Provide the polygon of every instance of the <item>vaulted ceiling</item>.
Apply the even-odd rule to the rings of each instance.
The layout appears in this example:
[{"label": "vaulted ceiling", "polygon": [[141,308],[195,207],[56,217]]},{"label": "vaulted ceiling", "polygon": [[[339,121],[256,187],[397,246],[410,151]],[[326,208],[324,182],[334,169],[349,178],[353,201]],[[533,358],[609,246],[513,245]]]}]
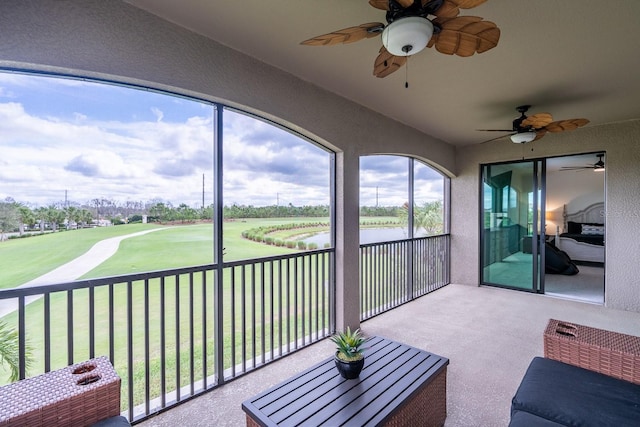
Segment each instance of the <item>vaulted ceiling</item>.
[{"label": "vaulted ceiling", "polygon": [[495,23],[502,30],[498,46],[486,52],[468,57],[449,56],[429,48],[411,57],[407,65],[384,79],[372,75],[374,61],[381,46],[381,37],[376,37],[349,44],[317,47],[300,45],[300,41],[336,30],[369,22],[386,22],[384,11],[371,7],[367,0],[242,0],[128,0],[129,3],[271,65],[444,141],[459,146],[476,144],[502,134],[477,131],[477,129],[510,129],[512,120],[517,117],[516,106],[532,104],[529,114],[548,111],[555,119],[588,118],[593,126],[640,118],[640,2],[629,0],[536,0],[490,0],[474,8],[461,11],[460,16],[478,16]]}]

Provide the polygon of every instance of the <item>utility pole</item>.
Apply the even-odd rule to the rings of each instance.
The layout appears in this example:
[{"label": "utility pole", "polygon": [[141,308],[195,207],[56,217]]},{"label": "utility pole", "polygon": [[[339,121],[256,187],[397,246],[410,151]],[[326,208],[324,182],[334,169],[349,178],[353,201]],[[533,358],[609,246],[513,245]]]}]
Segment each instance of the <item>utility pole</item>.
[{"label": "utility pole", "polygon": [[378,206],[378,186],[376,186],[376,209]]},{"label": "utility pole", "polygon": [[205,175],[203,172],[202,179],[202,208],[204,211],[205,197]]}]

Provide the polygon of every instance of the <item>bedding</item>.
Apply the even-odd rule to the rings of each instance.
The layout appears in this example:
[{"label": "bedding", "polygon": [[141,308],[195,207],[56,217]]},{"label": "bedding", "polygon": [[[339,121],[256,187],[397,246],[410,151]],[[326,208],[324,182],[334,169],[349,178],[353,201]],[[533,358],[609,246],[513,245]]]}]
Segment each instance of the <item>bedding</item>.
[{"label": "bedding", "polygon": [[[604,224],[600,223],[577,222],[573,221],[567,221],[567,233],[573,234],[599,234],[604,235]],[[585,233],[585,230],[589,232]]]},{"label": "bedding", "polygon": [[576,275],[579,271],[578,267],[575,264],[565,252],[560,250],[547,242],[545,244],[545,272],[549,274]]},{"label": "bedding", "polygon": [[555,243],[558,248],[567,253],[573,261],[580,261],[600,263],[604,263],[604,237],[605,233],[604,214],[604,203],[600,202],[592,205],[581,211],[571,214],[566,214],[566,205],[564,212],[565,221],[564,233],[556,235]]},{"label": "bedding", "polygon": [[558,237],[569,238],[581,242],[589,244],[603,246],[604,244],[604,235],[584,234],[562,233]]}]

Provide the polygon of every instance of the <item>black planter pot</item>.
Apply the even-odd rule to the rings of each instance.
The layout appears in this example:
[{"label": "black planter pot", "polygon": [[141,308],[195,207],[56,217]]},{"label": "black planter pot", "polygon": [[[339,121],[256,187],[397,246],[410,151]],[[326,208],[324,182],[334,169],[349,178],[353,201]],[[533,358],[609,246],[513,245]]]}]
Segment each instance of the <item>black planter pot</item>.
[{"label": "black planter pot", "polygon": [[364,366],[364,357],[359,360],[350,362],[339,359],[336,354],[334,358],[336,366],[341,376],[346,379],[354,379],[358,377]]}]

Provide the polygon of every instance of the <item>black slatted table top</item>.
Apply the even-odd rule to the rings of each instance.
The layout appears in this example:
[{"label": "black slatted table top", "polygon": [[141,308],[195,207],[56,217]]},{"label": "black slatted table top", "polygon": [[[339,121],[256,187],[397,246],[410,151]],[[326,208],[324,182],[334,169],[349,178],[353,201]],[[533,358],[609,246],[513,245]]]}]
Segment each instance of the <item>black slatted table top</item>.
[{"label": "black slatted table top", "polygon": [[447,367],[449,359],[413,347],[380,337],[372,337],[366,345],[365,356],[365,366],[358,379],[346,380],[340,376],[332,357],[269,389],[244,402],[241,407],[254,421],[263,426],[373,426],[382,424],[406,401],[413,396]]}]

